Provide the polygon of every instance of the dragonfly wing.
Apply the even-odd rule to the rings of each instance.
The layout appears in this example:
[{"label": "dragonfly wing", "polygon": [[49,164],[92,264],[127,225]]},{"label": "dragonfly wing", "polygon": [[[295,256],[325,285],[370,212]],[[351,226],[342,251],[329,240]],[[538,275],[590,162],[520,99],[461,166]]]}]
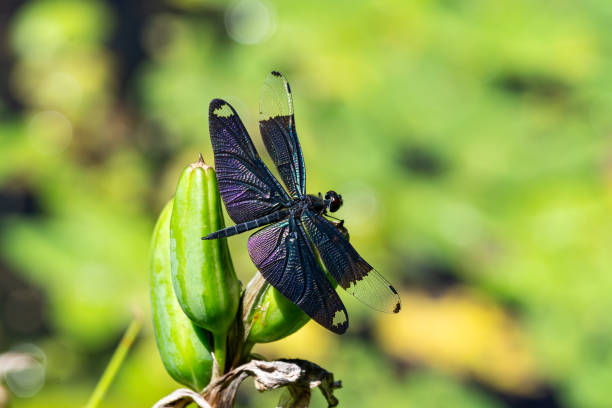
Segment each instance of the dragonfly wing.
[{"label": "dragonfly wing", "polygon": [[288,204],[290,199],[286,192],[262,161],[257,152],[239,116],[230,104],[220,99],[213,99],[209,107],[209,123],[211,140],[214,152],[216,173],[220,193],[228,213],[234,222],[239,223],[255,219],[273,212]]},{"label": "dragonfly wing", "polygon": [[319,254],[328,271],[341,287],[365,304],[374,309],[382,312],[395,313],[399,312],[401,305],[400,299],[396,290],[387,280],[362,258],[334,224],[320,216],[308,210],[303,213],[302,220],[310,238],[316,247]]},{"label": "dragonfly wing", "polygon": [[248,239],[248,250],[252,260],[267,281],[281,293],[300,308],[313,319],[326,328],[338,334],[344,333],[348,327],[348,317],[345,307],[318,263],[300,223],[299,219],[290,218],[286,221],[271,225],[256,232]]},{"label": "dragonfly wing", "polygon": [[299,197],[305,194],[305,170],[303,157],[296,131],[291,90],[288,81],[279,73],[274,71],[269,74],[264,83],[261,94],[259,124],[260,130],[265,146],[275,165],[289,193],[294,197]]}]

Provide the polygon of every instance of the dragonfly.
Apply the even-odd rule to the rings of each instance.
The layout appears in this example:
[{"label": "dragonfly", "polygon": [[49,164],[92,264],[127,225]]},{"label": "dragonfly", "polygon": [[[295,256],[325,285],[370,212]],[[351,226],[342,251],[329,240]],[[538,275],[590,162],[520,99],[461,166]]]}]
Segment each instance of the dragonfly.
[{"label": "dragonfly", "polygon": [[378,272],[360,256],[346,238],[343,223],[328,220],[343,204],[342,196],[331,189],[323,196],[306,194],[306,175],[303,156],[296,130],[291,88],[284,76],[273,70],[265,80],[260,98],[259,127],[264,144],[284,184],[286,190],[261,159],[239,116],[229,103],[220,99],[212,100],[209,107],[209,125],[219,191],[229,216],[237,224],[209,234],[201,239],[215,239],[227,237],[262,227],[249,237],[247,246],[250,258],[266,280],[270,284],[319,324],[337,334],[342,334],[347,330],[349,323],[347,311],[317,258],[317,254],[331,277],[346,291],[373,309],[390,313],[398,313],[401,307],[400,298],[395,288]]}]

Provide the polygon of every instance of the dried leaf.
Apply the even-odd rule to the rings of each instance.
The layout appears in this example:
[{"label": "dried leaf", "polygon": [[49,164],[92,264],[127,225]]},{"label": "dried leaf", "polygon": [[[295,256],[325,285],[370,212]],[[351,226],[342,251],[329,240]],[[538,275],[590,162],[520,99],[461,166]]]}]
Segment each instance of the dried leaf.
[{"label": "dried leaf", "polygon": [[152,408],[183,408],[192,403],[196,403],[198,407],[203,408],[211,408],[211,405],[205,400],[203,396],[191,390],[185,388],[181,388],[176,390],[167,396],[158,401]]},{"label": "dried leaf", "polygon": [[334,382],[332,374],[315,364],[304,360],[286,360],[269,361],[253,360],[234,369],[214,381],[203,391],[203,395],[186,389],[180,389],[159,401],[153,408],[182,408],[194,401],[200,407],[231,408],[240,384],[249,376],[254,377],[255,388],[260,391],[265,391],[287,386],[287,390],[281,397],[277,407],[286,408],[306,408],[310,401],[312,388],[319,387],[330,407],[336,406],[338,401],[333,395],[333,390],[341,387],[340,382]]}]

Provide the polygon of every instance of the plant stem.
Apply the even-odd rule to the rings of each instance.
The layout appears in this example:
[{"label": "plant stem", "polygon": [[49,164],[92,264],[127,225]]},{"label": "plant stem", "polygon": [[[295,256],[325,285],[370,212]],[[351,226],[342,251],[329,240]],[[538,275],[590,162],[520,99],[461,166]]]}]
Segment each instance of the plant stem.
[{"label": "plant stem", "polygon": [[141,317],[135,316],[128,327],[114,353],[96,387],[85,407],[86,408],[96,408],[102,400],[123,362],[126,355],[140,330],[142,325]]},{"label": "plant stem", "polygon": [[245,342],[243,345],[239,361],[241,365],[249,361],[249,356],[255,344],[251,342]]},{"label": "plant stem", "polygon": [[227,337],[227,332],[222,332],[220,333],[213,333],[213,347],[215,363],[213,377],[222,376],[225,372],[226,359]]}]

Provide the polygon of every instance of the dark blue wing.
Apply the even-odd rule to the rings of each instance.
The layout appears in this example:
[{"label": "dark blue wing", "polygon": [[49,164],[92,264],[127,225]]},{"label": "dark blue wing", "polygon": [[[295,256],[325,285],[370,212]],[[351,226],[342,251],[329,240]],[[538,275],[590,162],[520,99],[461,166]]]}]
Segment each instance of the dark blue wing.
[{"label": "dark blue wing", "polygon": [[303,215],[302,220],[310,238],[315,245],[326,268],[339,285],[362,302],[374,309],[382,312],[395,313],[399,312],[401,305],[399,296],[394,287],[362,258],[332,222],[310,211],[306,210]]},{"label": "dark blue wing", "polygon": [[269,214],[290,203],[290,199],[286,192],[277,180],[261,160],[243,124],[235,110],[225,101],[218,99],[213,99],[209,107],[209,120],[210,134],[215,160],[215,167],[219,190],[227,211],[234,222],[239,223],[247,221]]},{"label": "dark blue wing", "polygon": [[292,97],[290,87],[287,81],[280,73],[274,71],[269,74],[264,83],[260,100],[260,116],[259,120],[260,132],[267,150],[276,166],[287,189],[292,196],[297,198],[305,194],[305,170],[303,158],[295,127]]},{"label": "dark blue wing", "polygon": [[272,225],[256,232],[248,239],[248,250],[252,260],[267,281],[281,293],[298,306],[308,315],[324,327],[338,334],[344,333],[348,327],[348,317],[345,307],[318,263],[298,219],[291,218],[287,221]]}]

